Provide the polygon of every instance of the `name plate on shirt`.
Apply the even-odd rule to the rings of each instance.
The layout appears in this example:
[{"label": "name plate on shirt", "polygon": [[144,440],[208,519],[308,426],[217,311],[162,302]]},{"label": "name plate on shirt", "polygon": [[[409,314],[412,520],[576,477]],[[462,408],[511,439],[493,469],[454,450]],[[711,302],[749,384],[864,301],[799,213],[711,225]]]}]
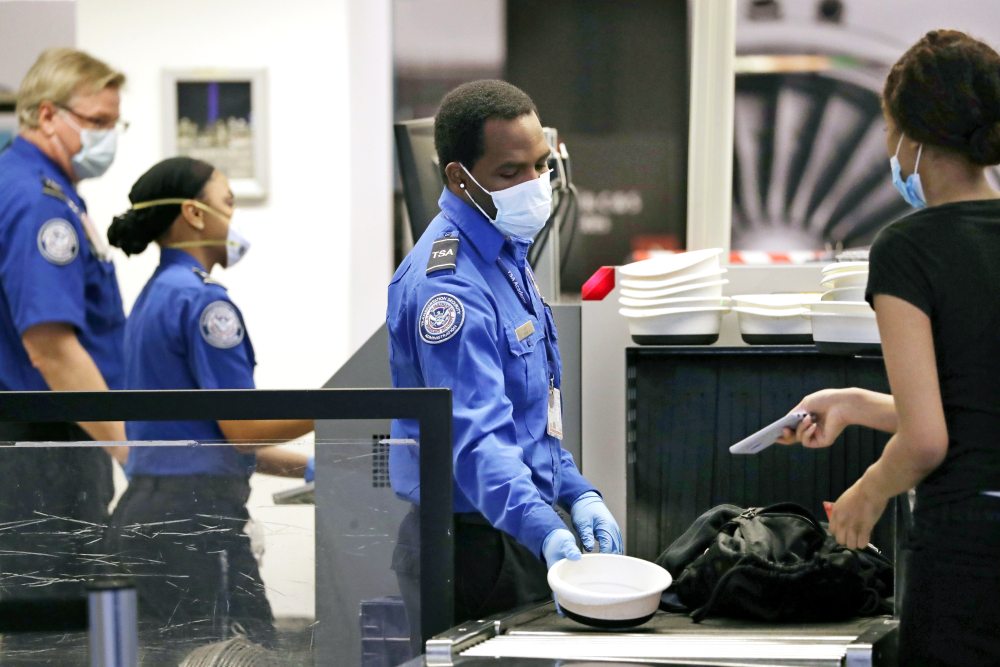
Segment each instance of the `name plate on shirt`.
[{"label": "name plate on shirt", "polygon": [[523,340],[529,336],[534,333],[535,330],[532,322],[530,320],[515,329],[516,336],[519,342]]}]

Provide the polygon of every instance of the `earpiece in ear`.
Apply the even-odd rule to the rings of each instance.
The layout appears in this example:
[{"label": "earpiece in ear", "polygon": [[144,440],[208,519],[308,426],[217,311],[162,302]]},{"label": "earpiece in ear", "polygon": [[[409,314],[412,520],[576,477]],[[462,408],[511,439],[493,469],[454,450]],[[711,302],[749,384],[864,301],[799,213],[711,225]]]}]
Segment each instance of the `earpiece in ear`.
[{"label": "earpiece in ear", "polygon": [[464,183],[460,183],[460,188],[465,189],[465,185]]}]

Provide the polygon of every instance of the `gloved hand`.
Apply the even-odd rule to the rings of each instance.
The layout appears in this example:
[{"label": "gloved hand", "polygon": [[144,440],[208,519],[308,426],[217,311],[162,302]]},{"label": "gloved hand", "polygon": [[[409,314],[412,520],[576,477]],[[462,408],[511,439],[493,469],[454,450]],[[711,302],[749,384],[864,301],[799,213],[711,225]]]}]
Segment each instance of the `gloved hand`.
[{"label": "gloved hand", "polygon": [[304,478],[305,482],[309,483],[314,481],[315,473],[315,456],[309,457],[307,465],[305,469]]},{"label": "gloved hand", "polygon": [[579,561],[583,556],[577,547],[575,538],[569,530],[565,529],[555,529],[548,534],[543,542],[542,550],[544,558],[549,569],[558,562],[567,558],[573,561]]},{"label": "gloved hand", "polygon": [[596,545],[595,540],[600,546],[600,553],[611,554],[623,554],[623,543],[619,526],[598,493],[592,491],[583,494],[576,500],[571,508],[572,521],[581,539],[582,544],[587,551],[594,551]]}]

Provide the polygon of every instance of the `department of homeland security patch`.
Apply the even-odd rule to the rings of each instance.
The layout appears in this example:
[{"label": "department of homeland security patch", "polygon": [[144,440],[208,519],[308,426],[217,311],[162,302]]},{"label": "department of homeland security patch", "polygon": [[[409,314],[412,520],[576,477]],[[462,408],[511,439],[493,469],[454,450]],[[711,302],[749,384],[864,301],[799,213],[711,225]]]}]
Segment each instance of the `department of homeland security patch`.
[{"label": "department of homeland security patch", "polygon": [[453,337],[461,328],[464,322],[464,307],[456,296],[445,293],[440,293],[430,298],[421,312],[419,324],[420,335],[423,341],[430,344],[438,344],[446,341]]},{"label": "department of homeland security patch", "polygon": [[37,242],[39,250],[44,258],[51,263],[60,266],[69,264],[76,258],[79,252],[79,241],[78,236],[71,223],[64,219],[55,218],[44,223],[38,233]]},{"label": "department of homeland security patch", "polygon": [[200,330],[206,342],[215,347],[222,349],[233,348],[243,340],[245,333],[243,325],[238,314],[232,304],[225,301],[217,301],[208,305],[203,312],[200,319]]}]

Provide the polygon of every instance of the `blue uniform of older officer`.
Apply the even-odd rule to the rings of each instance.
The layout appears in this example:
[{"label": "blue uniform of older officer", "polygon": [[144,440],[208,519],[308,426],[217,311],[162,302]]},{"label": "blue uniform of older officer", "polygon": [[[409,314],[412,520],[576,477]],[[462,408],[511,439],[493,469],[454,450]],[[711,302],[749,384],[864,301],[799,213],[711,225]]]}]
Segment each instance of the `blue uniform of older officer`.
[{"label": "blue uniform of older officer", "polygon": [[[547,147],[533,103],[521,90],[500,81],[479,81],[456,88],[444,100],[435,121],[435,141],[446,183],[439,202],[441,210],[401,265],[389,286],[388,321],[392,378],[394,387],[450,387],[453,393],[456,536],[456,622],[498,612],[549,596],[545,568],[564,558],[580,558],[575,538],[554,507],[571,508],[572,520],[587,550],[599,544],[602,552],[621,552],[620,530],[596,490],[579,472],[570,454],[561,448],[561,367],[557,335],[551,311],[539,294],[526,259],[532,237],[547,220],[552,202]],[[409,610],[416,607],[417,512],[412,512],[401,528],[393,565]],[[390,452],[390,478],[397,495],[419,505],[420,495],[417,448],[395,447]],[[396,420],[391,431],[394,438],[419,438],[415,421]]]},{"label": "blue uniform of older officer", "polygon": [[[18,136],[0,156],[0,391],[95,391],[124,388],[122,349],[125,320],[115,269],[76,189],[82,179],[99,177],[112,163],[119,130],[119,91],[125,76],[86,54],[69,48],[45,51],[25,77],[17,96]],[[94,447],[5,448],[0,454],[0,522],[9,528],[0,535],[0,598],[36,598],[83,595],[82,581],[96,566],[92,544],[100,536],[113,495],[112,461],[106,452]],[[125,441],[122,422],[0,423],[0,441]],[[4,649],[17,652],[18,637],[4,637]],[[123,459],[128,449],[120,445],[108,449]]]}]

